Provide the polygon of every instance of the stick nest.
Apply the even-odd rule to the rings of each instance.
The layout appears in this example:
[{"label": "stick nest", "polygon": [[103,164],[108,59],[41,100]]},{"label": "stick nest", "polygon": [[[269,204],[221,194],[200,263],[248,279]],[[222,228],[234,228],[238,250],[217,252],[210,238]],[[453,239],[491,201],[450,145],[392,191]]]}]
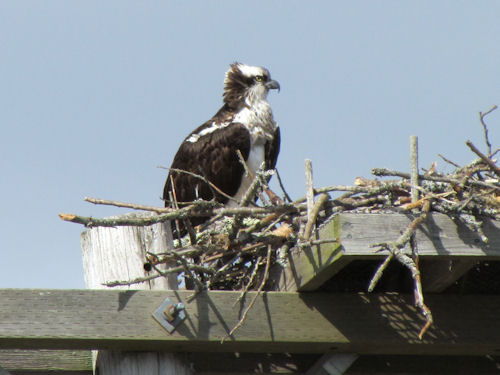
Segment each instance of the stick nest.
[{"label": "stick nest", "polygon": [[[176,272],[184,279],[187,286],[198,291],[205,289],[218,290],[241,290],[243,295],[249,290],[261,290],[273,288],[268,282],[270,269],[274,266],[286,266],[288,252],[293,248],[299,249],[327,242],[338,242],[337,238],[315,239],[314,230],[341,212],[413,212],[415,218],[401,236],[390,243],[374,244],[375,251],[386,250],[388,255],[375,274],[367,290],[372,290],[389,262],[395,259],[410,269],[415,285],[416,304],[426,318],[426,326],[422,328],[421,337],[432,322],[432,315],[423,302],[417,252],[402,251],[406,246],[412,248],[413,235],[421,223],[425,221],[429,212],[440,212],[465,225],[477,234],[478,238],[484,243],[489,242],[482,228],[482,220],[486,217],[497,220],[500,216],[500,169],[496,165],[494,157],[498,150],[492,151],[484,118],[497,107],[493,107],[489,112],[480,113],[480,121],[483,127],[487,151],[483,154],[469,140],[465,143],[478,158],[462,167],[439,155],[448,164],[454,168],[453,172],[444,174],[437,171],[437,162],[418,176],[418,185],[410,185],[410,174],[376,167],[372,172],[375,178],[357,178],[352,186],[333,185],[320,188],[313,188],[311,164],[306,162],[306,196],[292,202],[277,174],[281,189],[281,199],[267,189],[267,182],[270,171],[259,171],[242,204],[233,208],[225,207],[215,202],[197,201],[181,208],[163,208],[86,198],[91,203],[106,204],[148,211],[155,213],[147,218],[98,219],[74,215],[60,214],[62,219],[83,224],[88,226],[148,225],[166,221],[177,222],[188,228],[189,233],[182,238],[174,238],[174,248],[164,253],[149,253],[145,263],[149,276],[141,279],[115,282],[108,286],[129,285]],[[188,224],[191,217],[210,216],[210,220],[196,229]],[[413,189],[418,191],[418,199],[411,199]],[[253,204],[256,194],[260,194],[259,204]],[[263,196],[262,191],[267,191],[269,198]],[[167,269],[158,265],[168,265]]]}]

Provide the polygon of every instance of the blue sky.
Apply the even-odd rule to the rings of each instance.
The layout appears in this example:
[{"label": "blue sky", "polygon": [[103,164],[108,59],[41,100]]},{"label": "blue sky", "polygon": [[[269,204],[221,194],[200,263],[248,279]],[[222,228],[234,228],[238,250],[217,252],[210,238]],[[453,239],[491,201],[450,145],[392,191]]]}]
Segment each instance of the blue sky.
[{"label": "blue sky", "polygon": [[[379,166],[408,171],[408,139],[411,134],[419,135],[421,168],[436,160],[440,171],[452,170],[437,157],[438,152],[461,165],[475,158],[463,143],[469,138],[484,151],[484,143],[477,113],[500,103],[499,2],[431,1],[201,1],[71,1],[0,1],[0,154],[2,214],[0,218],[1,248],[0,287],[84,288],[80,248],[81,226],[59,221],[58,212],[103,216],[126,212],[120,209],[99,207],[83,202],[85,196],[159,205],[166,172],[158,165],[169,166],[180,142],[191,130],[211,117],[220,107],[224,72],[232,61],[265,66],[281,85],[281,93],[269,93],[274,115],[282,130],[282,149],[277,166],[289,192],[295,198],[304,195],[303,167],[305,157],[313,160],[315,185],[351,184],[356,176],[370,177],[370,169]],[[488,116],[492,146],[500,146],[500,111]]]}]

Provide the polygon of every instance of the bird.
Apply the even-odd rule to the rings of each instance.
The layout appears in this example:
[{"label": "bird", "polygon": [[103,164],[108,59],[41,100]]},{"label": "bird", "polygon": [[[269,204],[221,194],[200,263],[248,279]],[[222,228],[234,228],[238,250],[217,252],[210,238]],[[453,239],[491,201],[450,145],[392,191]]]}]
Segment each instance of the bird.
[{"label": "bird", "polygon": [[[275,169],[280,148],[281,136],[279,127],[273,118],[273,114],[267,97],[270,90],[280,90],[279,82],[272,79],[268,70],[263,67],[233,62],[225,74],[223,93],[223,105],[211,118],[188,134],[181,144],[173,159],[163,191],[163,199],[167,208],[175,202],[179,207],[200,199],[208,201],[213,200],[230,207],[237,206],[251,184],[256,172],[263,163],[266,170]],[[209,218],[198,217],[191,219],[191,225],[197,226]],[[238,155],[239,150],[250,173],[247,172]]]}]

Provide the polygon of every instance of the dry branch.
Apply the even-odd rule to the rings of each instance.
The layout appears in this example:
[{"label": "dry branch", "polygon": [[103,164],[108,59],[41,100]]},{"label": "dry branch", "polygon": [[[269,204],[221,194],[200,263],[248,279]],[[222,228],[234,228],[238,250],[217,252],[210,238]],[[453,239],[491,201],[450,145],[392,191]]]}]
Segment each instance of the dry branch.
[{"label": "dry branch", "polygon": [[495,104],[492,108],[485,112],[479,112],[479,116],[482,127],[483,127],[485,142],[488,149],[488,157],[491,158],[492,156],[492,147],[490,141],[489,142],[488,129],[484,119],[485,117],[486,116],[498,108]]},{"label": "dry branch", "polygon": [[[256,294],[254,296],[249,304],[246,308],[237,324],[233,328],[228,334],[226,338],[231,337],[238,328],[242,326],[250,310],[254,305],[256,300],[262,291],[268,279],[269,274],[269,270],[271,262],[272,248],[271,246],[268,246],[266,261],[266,266],[264,271],[264,275]],[[223,338],[222,342],[225,340]]]},{"label": "dry branch", "polygon": [[410,191],[411,195],[411,201],[414,202],[418,201],[419,193],[417,188],[419,183],[418,180],[418,138],[415,136],[411,136],[410,139],[410,181],[411,187]]},{"label": "dry branch", "polygon": [[470,140],[467,140],[466,143],[467,146],[482,159],[485,163],[489,165],[492,170],[494,171],[497,176],[500,176],[500,170],[491,159],[478,150]]},{"label": "dry branch", "polygon": [[130,208],[136,210],[148,211],[152,212],[161,213],[166,213],[175,212],[175,209],[170,208],[166,207],[159,207],[147,205],[143,205],[131,203],[107,200],[89,197],[85,197],[84,200],[90,203],[98,205],[108,205],[118,207],[126,208]]},{"label": "dry branch", "polygon": [[[372,168],[372,174],[376,176],[394,176],[403,178],[408,180],[411,178],[409,173],[394,171],[384,168]],[[451,184],[460,185],[461,181],[455,178],[451,178],[446,176],[433,176],[435,175],[428,176],[419,174],[418,179],[439,182],[443,182]],[[500,190],[500,186],[496,184],[492,184],[477,180],[473,180],[469,182],[473,186],[498,190]]]},{"label": "dry branch", "polygon": [[85,200],[96,204],[111,205],[119,207],[125,207],[158,213],[163,212],[167,213],[152,217],[128,218],[121,217],[100,219],[96,218],[63,213],[59,214],[60,219],[89,227],[145,226],[151,225],[169,220],[181,219],[189,217],[222,216],[236,216],[234,215],[248,216],[267,215],[273,213],[277,214],[298,212],[306,209],[305,206],[299,205],[285,204],[277,206],[261,207],[221,207],[216,203],[199,200],[188,206],[179,209],[155,207],[151,207],[143,205],[92,198],[85,198]]},{"label": "dry branch", "polygon": [[311,215],[314,203],[314,192],[313,179],[312,164],[310,159],[306,159],[305,162],[305,169],[306,191],[307,212],[307,216],[309,222],[311,219]]},{"label": "dry branch", "polygon": [[318,198],[318,199],[312,208],[310,214],[308,214],[308,220],[305,227],[304,232],[303,238],[305,241],[309,240],[313,228],[316,222],[318,214],[319,214],[320,210],[329,198],[328,194],[322,193]]}]

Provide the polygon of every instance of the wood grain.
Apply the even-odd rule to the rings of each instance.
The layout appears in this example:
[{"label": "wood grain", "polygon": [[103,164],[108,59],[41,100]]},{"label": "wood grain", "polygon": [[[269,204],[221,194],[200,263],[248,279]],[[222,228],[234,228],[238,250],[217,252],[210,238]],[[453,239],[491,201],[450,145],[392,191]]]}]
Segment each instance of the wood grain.
[{"label": "wood grain", "polygon": [[[413,218],[411,214],[391,213],[376,214],[344,213],[336,216],[329,222],[318,229],[317,239],[339,239],[339,243],[326,243],[308,248],[296,248],[291,250],[289,256],[289,265],[277,276],[281,290],[314,291],[341,269],[354,260],[359,259],[384,259],[388,252],[379,252],[371,245],[396,240],[407,227]],[[483,244],[477,235],[460,223],[457,224],[446,215],[436,213],[432,213],[416,234],[419,256],[424,259],[445,260],[466,260],[460,264],[473,265],[476,260],[500,259],[500,223],[488,220],[484,220],[484,232],[489,238],[489,244]],[[429,280],[429,284],[438,285],[435,290],[442,290],[446,283],[453,282],[469,269],[462,266],[458,272],[453,271],[453,275],[442,274],[434,280]]]},{"label": "wood grain", "polygon": [[[231,339],[221,344],[221,340],[237,322],[244,305],[232,307],[240,292],[207,292],[199,294],[192,302],[187,302],[190,291],[38,290],[7,290],[0,290],[0,348],[93,349],[174,351],[269,352],[323,353],[330,351],[352,352],[362,354],[459,354],[478,355],[495,354],[500,348],[500,322],[497,317],[500,306],[500,296],[427,295],[426,301],[433,312],[435,322],[423,341],[417,339],[422,320],[413,305],[413,297],[394,294],[367,295],[269,292],[259,296],[244,324]],[[188,318],[171,336],[151,317],[151,313],[166,297],[184,302]],[[254,292],[249,292],[246,303],[252,298]]]}]

